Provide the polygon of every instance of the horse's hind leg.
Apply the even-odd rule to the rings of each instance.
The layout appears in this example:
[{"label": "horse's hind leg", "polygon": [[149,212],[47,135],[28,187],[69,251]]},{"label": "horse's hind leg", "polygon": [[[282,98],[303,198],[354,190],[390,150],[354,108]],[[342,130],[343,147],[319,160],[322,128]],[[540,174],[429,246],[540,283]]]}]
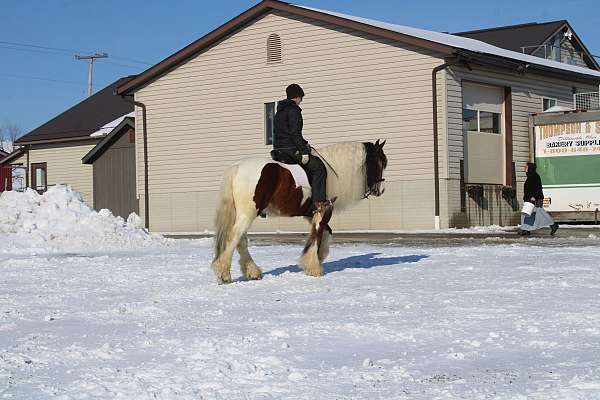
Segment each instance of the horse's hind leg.
[{"label": "horse's hind leg", "polygon": [[243,213],[237,213],[235,223],[232,229],[230,238],[224,250],[213,263],[213,268],[219,282],[220,283],[231,283],[231,264],[233,253],[238,245],[241,238],[245,235],[251,224],[254,218]]},{"label": "horse's hind leg", "polygon": [[262,272],[260,268],[256,265],[250,254],[248,250],[248,238],[246,233],[240,239],[237,248],[240,258],[239,260],[241,271],[245,279],[250,280],[258,280],[262,278]]}]

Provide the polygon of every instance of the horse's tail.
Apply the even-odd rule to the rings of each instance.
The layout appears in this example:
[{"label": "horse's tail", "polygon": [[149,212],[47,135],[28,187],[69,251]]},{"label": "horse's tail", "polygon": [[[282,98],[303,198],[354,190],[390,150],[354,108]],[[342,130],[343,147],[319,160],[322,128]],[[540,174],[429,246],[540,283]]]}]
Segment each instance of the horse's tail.
[{"label": "horse's tail", "polygon": [[236,211],[233,193],[233,180],[238,168],[236,165],[226,170],[223,179],[220,196],[217,207],[217,212],[215,220],[214,256],[214,260],[217,260],[226,247],[228,242],[230,241],[231,235],[236,218]]}]

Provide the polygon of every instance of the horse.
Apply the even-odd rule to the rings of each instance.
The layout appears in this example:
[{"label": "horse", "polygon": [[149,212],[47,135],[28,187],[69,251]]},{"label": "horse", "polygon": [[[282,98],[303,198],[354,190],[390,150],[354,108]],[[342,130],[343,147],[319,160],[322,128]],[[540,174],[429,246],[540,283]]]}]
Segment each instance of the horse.
[{"label": "horse", "polygon": [[231,265],[233,254],[236,248],[240,256],[239,262],[243,277],[247,280],[257,280],[262,278],[262,272],[249,254],[247,232],[258,216],[304,217],[311,222],[311,229],[299,263],[306,275],[318,277],[323,275],[322,263],[328,255],[332,232],[329,223],[333,213],[337,213],[372,195],[378,197],[385,192],[383,173],[387,165],[387,158],[383,150],[385,142],[374,142],[344,142],[312,150],[314,154],[322,159],[327,169],[326,189],[328,198],[333,200],[333,206],[311,214],[312,203],[311,192],[305,173],[299,177],[294,168],[303,173],[301,166],[283,164],[265,157],[247,158],[228,168],[224,173],[215,221],[214,254],[212,268],[219,284],[231,283]]}]

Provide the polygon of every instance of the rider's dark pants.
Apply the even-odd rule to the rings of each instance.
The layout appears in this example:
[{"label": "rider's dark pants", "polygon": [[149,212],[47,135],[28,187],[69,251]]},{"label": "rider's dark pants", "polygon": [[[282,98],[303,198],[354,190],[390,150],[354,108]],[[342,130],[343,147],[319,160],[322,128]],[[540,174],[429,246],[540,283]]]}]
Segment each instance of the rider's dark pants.
[{"label": "rider's dark pants", "polygon": [[321,202],[326,200],[326,181],[327,173],[325,165],[321,159],[313,155],[309,155],[309,162],[305,165],[300,164],[302,168],[306,171],[310,181],[312,193],[312,199],[313,203]]},{"label": "rider's dark pants", "polygon": [[277,161],[290,164],[299,164],[306,172],[311,186],[313,203],[321,202],[326,200],[326,184],[327,170],[322,160],[315,156],[309,154],[309,161],[306,165],[301,163],[301,155],[296,152],[277,150],[272,153],[273,158]]}]

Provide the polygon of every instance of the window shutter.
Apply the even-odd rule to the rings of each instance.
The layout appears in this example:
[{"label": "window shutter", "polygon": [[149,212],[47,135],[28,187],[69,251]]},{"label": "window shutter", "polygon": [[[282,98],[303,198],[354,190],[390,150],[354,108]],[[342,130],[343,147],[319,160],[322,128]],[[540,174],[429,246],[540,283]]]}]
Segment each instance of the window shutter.
[{"label": "window shutter", "polygon": [[267,63],[278,63],[282,62],[282,42],[280,36],[276,34],[270,34],[267,40]]}]

